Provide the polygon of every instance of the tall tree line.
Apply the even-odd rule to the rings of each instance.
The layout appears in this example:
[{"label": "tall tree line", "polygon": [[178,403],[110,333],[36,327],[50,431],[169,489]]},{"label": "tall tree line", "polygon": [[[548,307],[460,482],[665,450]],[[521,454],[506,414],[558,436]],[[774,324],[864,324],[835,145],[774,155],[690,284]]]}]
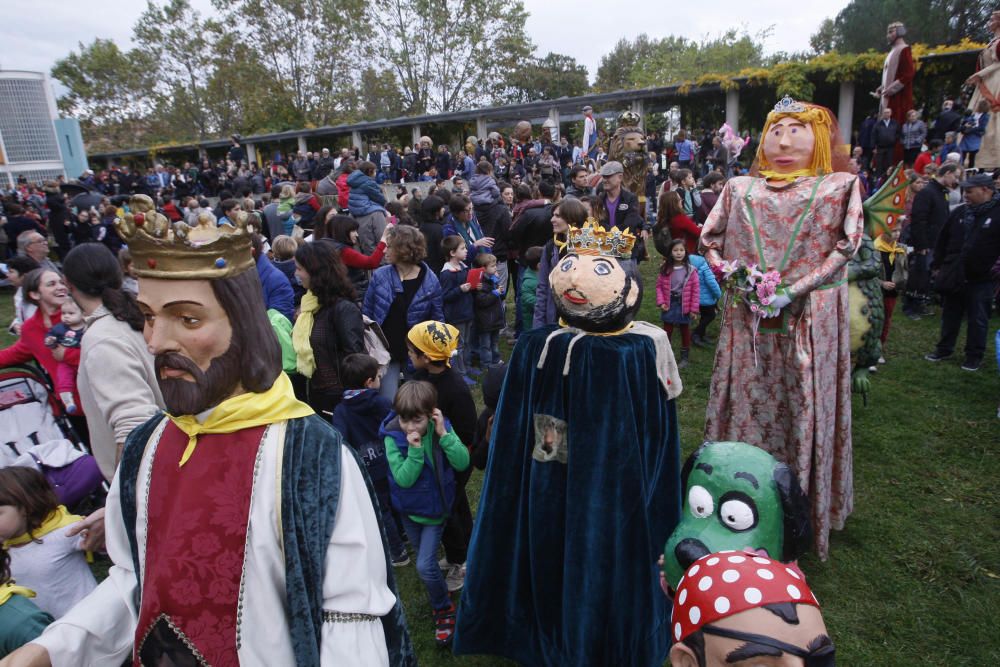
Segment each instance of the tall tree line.
[{"label": "tall tree line", "polygon": [[125,51],[106,38],[83,44],[56,63],[52,73],[69,91],[58,101],[61,111],[79,117],[91,150],[212,138],[235,133],[265,132],[395,116],[449,111],[487,104],[583,94],[588,87],[586,70],[570,57],[554,53],[538,59],[525,30],[526,13],[521,0],[237,0],[213,0],[213,16],[203,16],[186,0],[150,0],[133,28],[135,46]]}]

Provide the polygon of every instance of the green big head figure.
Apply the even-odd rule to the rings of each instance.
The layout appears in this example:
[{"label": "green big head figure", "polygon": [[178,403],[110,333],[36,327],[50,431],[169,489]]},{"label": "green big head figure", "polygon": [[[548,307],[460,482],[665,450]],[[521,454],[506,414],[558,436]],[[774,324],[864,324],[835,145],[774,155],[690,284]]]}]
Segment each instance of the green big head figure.
[{"label": "green big head figure", "polygon": [[807,550],[812,540],[809,502],[792,470],[760,448],[741,442],[704,443],[685,463],[681,476],[684,494],[681,520],[665,544],[663,556],[663,573],[671,591],[675,590],[682,575],[695,560],[707,554],[728,550],[762,550],[772,558],[787,562],[795,560]]}]

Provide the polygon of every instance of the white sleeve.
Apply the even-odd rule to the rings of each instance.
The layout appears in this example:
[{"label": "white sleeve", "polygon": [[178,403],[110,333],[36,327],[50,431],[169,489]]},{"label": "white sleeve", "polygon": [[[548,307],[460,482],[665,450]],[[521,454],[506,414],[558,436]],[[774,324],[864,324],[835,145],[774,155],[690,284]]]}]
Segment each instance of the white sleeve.
[{"label": "white sleeve", "polygon": [[114,564],[103,582],[62,617],[47,628],[42,635],[31,642],[43,646],[48,652],[53,667],[72,667],[122,664],[130,655],[137,623],[137,610],[134,604],[134,595],[137,584],[127,537],[121,515],[119,482],[116,475],[107,499],[105,525],[107,550]]},{"label": "white sleeve", "polygon": [[[323,585],[324,611],[367,614],[379,617],[389,613],[397,600],[387,585],[386,563],[378,520],[363,477],[354,457],[342,446],[342,485],[335,526],[326,555],[326,574]],[[372,666],[389,664],[382,624],[379,620],[367,621],[335,621],[322,624],[321,666],[350,664]]]}]

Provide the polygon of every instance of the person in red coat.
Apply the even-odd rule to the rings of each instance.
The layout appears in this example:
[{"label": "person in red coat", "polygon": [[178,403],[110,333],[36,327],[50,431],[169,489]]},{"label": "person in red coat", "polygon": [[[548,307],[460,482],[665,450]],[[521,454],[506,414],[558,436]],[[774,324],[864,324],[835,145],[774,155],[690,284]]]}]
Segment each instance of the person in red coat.
[{"label": "person in red coat", "polygon": [[[696,254],[701,232],[701,228],[688,216],[684,212],[680,197],[675,190],[661,193],[658,204],[657,213],[657,222],[654,228],[654,241],[659,238],[659,232],[665,228],[669,230],[671,239],[682,239],[689,254]],[[658,244],[658,250],[663,251]]]},{"label": "person in red coat", "polygon": [[350,188],[347,183],[347,179],[350,174],[355,168],[355,162],[352,160],[345,160],[342,165],[342,171],[335,181],[338,193],[338,206],[341,211],[347,211],[349,206],[349,200]]},{"label": "person in red coat", "polygon": [[[63,359],[55,359],[54,350],[45,345],[46,334],[53,326],[61,321],[61,307],[67,296],[67,288],[60,274],[48,269],[36,269],[26,275],[22,284],[24,298],[38,306],[37,312],[23,324],[20,337],[14,344],[0,351],[0,367],[35,362],[42,367],[51,378],[55,379],[59,360],[78,365],[80,348],[63,348]],[[73,400],[79,411],[81,403],[75,390]]]}]

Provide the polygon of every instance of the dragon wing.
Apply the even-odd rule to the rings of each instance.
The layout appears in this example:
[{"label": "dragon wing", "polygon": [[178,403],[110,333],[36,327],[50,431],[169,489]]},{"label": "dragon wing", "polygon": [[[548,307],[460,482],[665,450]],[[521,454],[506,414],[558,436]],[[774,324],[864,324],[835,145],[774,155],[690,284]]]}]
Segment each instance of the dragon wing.
[{"label": "dragon wing", "polygon": [[874,239],[882,234],[893,230],[897,228],[905,211],[906,193],[908,183],[903,167],[903,163],[899,163],[887,178],[881,188],[863,203],[865,223],[865,233]]}]

